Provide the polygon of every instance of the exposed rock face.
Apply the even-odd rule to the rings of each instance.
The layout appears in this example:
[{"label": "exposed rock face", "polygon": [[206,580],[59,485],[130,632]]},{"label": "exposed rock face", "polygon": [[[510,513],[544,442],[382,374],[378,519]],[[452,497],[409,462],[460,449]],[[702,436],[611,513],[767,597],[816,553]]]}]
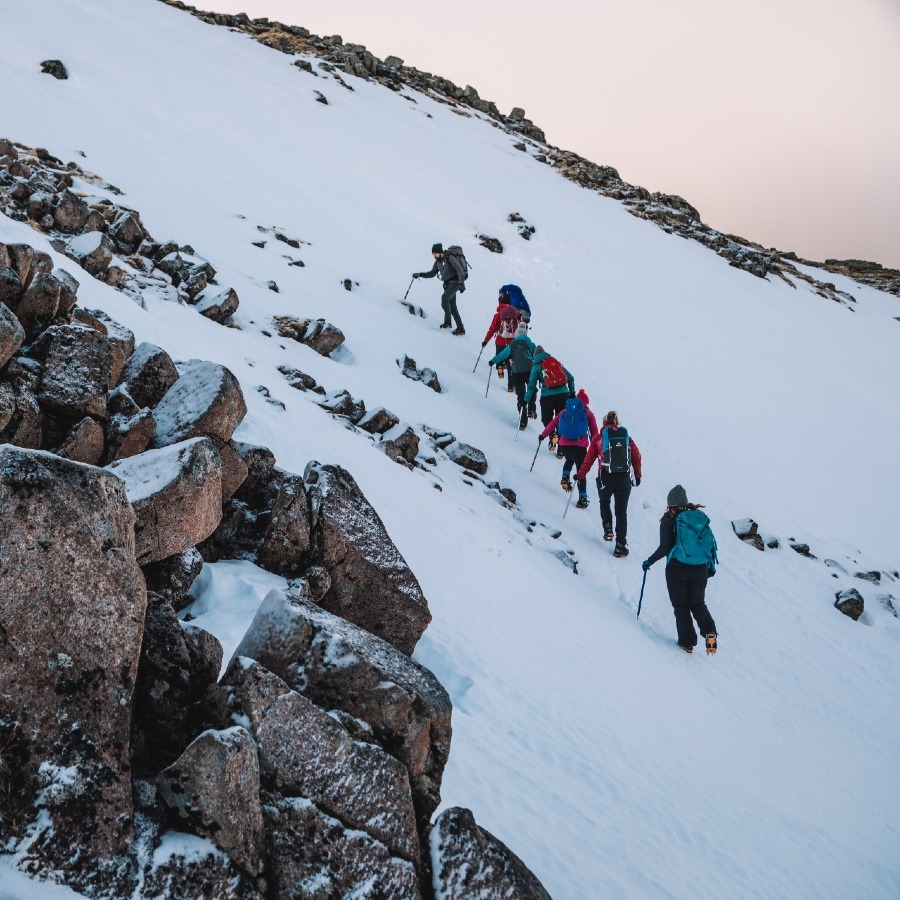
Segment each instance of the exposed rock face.
[{"label": "exposed rock face", "polygon": [[271,516],[258,556],[258,561],[261,566],[277,574],[292,577],[299,575],[309,562],[311,541],[309,504],[302,476],[284,472],[271,512]]},{"label": "exposed rock face", "polygon": [[4,303],[0,302],[0,368],[1,370],[18,350],[25,338],[25,332],[18,319]]},{"label": "exposed rock face", "polygon": [[444,811],[438,818],[433,827],[430,840],[433,881],[436,895],[447,900],[474,900],[479,897],[506,898],[518,900],[551,900],[549,894],[534,875],[514,853],[498,839],[477,825],[470,810],[461,808],[452,808]]},{"label": "exposed rock face", "polygon": [[103,859],[125,851],[130,841],[132,804],[129,768],[129,733],[131,701],[138,664],[146,600],[145,586],[134,556],[133,513],[121,482],[110,474],[46,454],[0,446],[0,503],[8,520],[0,533],[0,671],[0,721],[13,726],[19,742],[26,748],[22,774],[32,788],[39,783],[42,790],[33,797],[36,806],[46,809],[51,825],[36,842],[52,866],[63,864],[75,845],[89,859]]},{"label": "exposed rock face", "polygon": [[76,424],[56,452],[60,457],[91,465],[98,465],[104,453],[104,431],[101,425],[93,419],[86,417]]},{"label": "exposed rock face", "polygon": [[90,232],[73,237],[66,243],[65,254],[80,264],[89,274],[102,279],[106,279],[106,275],[113,258],[115,249],[109,238],[101,232]]},{"label": "exposed rock face", "polygon": [[148,564],[142,567],[148,590],[157,594],[172,604],[175,610],[179,610],[191,601],[185,602],[185,595],[202,569],[203,558],[196,548],[191,548],[183,552],[154,563]]},{"label": "exposed rock face", "polygon": [[119,414],[111,418],[106,429],[106,449],[103,459],[104,465],[133,456],[144,451],[148,446],[156,432],[156,422],[151,410],[145,408],[132,417]]},{"label": "exposed rock face", "polygon": [[139,407],[155,407],[178,379],[178,372],[168,353],[153,344],[144,342],[137,347],[124,366],[121,376],[121,382]]},{"label": "exposed rock face", "polygon": [[137,518],[135,532],[138,560],[142,565],[164,559],[196,545],[214,532],[221,518],[221,462],[212,440],[196,438],[163,449],[146,452],[112,464],[108,470],[123,481]]},{"label": "exposed rock face", "polygon": [[340,710],[369,725],[373,739],[407,767],[420,835],[425,836],[431,816],[440,802],[440,783],[450,747],[452,706],[448,695],[432,673],[382,640],[298,596],[272,590],[266,598],[234,655],[253,658],[324,710]]},{"label": "exposed rock face", "polygon": [[277,316],[274,320],[276,329],[280,336],[298,341],[309,346],[321,355],[328,356],[346,340],[340,329],[322,319],[313,320],[309,319],[300,319],[290,316]]},{"label": "exposed rock face", "polygon": [[460,441],[455,441],[444,448],[450,459],[458,465],[481,475],[485,474],[488,469],[488,463],[484,453],[478,449]]},{"label": "exposed rock face", "polygon": [[54,412],[73,418],[87,416],[103,419],[107,417],[107,391],[111,375],[112,354],[109,344],[103,335],[83,325],[56,325],[47,329],[40,338],[47,347],[38,399],[41,405]]},{"label": "exposed rock face", "polygon": [[765,545],[762,536],[758,534],[758,524],[751,518],[732,520],[732,527],[739,539],[753,546],[760,551],[764,551]]},{"label": "exposed rock face", "polygon": [[368,502],[350,474],[340,467],[310,464],[305,474],[310,503],[314,557],[330,574],[333,586],[321,601],[322,607],[375,634],[409,655],[432,618],[419,583],[388,535],[380,518]]},{"label": "exposed rock face", "polygon": [[151,445],[155,448],[167,446],[197,436],[215,437],[226,443],[246,414],[247,409],[239,383],[229,370],[215,363],[197,360],[192,360],[181,367],[180,377],[156,406],[157,433]]},{"label": "exposed rock face", "polygon": [[64,80],[68,79],[68,73],[64,64],[59,60],[46,60],[41,63],[42,73],[49,74],[59,80]]},{"label": "exposed rock face", "polygon": [[159,776],[160,791],[167,805],[192,832],[209,838],[243,869],[253,876],[260,874],[264,847],[264,835],[260,796],[259,768],[255,743],[246,729],[236,726],[220,731],[206,731],[190,744],[176,762]]},{"label": "exposed rock face", "polygon": [[836,593],[836,600],[834,605],[840,612],[856,621],[864,614],[864,599],[855,588],[850,588]]}]

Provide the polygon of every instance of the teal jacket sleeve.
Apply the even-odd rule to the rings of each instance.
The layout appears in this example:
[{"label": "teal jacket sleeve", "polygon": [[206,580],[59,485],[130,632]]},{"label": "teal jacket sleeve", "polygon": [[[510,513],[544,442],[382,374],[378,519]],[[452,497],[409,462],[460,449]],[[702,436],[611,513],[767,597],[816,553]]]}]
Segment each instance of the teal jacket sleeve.
[{"label": "teal jacket sleeve", "polygon": [[510,345],[509,345],[498,352],[489,362],[490,365],[495,365],[503,362],[510,356]]}]

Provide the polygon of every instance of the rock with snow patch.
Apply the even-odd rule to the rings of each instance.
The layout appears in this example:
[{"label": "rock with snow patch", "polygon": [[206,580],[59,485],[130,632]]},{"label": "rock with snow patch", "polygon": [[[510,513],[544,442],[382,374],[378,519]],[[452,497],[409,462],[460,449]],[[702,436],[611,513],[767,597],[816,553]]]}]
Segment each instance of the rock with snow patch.
[{"label": "rock with snow patch", "polygon": [[109,386],[111,388],[118,384],[125,365],[130,358],[135,348],[135,338],[132,331],[99,309],[92,309],[84,311],[93,318],[93,327],[105,334],[110,345],[111,351],[111,370]]},{"label": "rock with snow patch", "polygon": [[221,461],[212,441],[205,438],[194,438],[160,449],[147,451],[112,464],[107,470],[123,481],[136,515],[135,535],[138,561],[142,564],[159,561],[196,545],[215,532],[222,515],[221,486]]},{"label": "rock with snow patch", "polygon": [[900,616],[898,612],[897,600],[890,594],[881,594],[876,598],[879,604],[896,618]]},{"label": "rock with snow patch", "polygon": [[460,441],[456,441],[443,448],[449,458],[458,465],[480,475],[486,474],[488,468],[488,463],[485,454],[479,449]]},{"label": "rock with snow patch", "polygon": [[187,830],[210,839],[242,869],[255,877],[261,872],[264,847],[264,832],[260,798],[259,767],[255,743],[245,728],[234,726],[225,730],[204,732],[190,744],[178,760],[162,772],[158,779],[161,795],[169,808]]},{"label": "rock with snow patch", "polygon": [[231,317],[240,305],[237,293],[233,288],[220,289],[208,287],[194,299],[195,309],[203,316],[221,324]]},{"label": "rock with snow patch", "polygon": [[105,435],[103,427],[95,420],[89,417],[85,417],[74,426],[56,452],[60,457],[91,465],[99,465],[104,453]]},{"label": "rock with snow patch", "polygon": [[836,599],[835,606],[840,612],[856,621],[861,617],[864,611],[864,598],[854,587],[835,593]]},{"label": "rock with snow patch", "polygon": [[309,565],[311,544],[309,503],[302,476],[285,472],[279,479],[278,491],[271,508],[271,516],[257,557],[259,565],[268,570],[287,577],[296,577]]},{"label": "rock with snow patch", "polygon": [[53,274],[40,273],[33,280],[15,307],[15,312],[29,339],[33,340],[57,315],[62,291],[62,284]]},{"label": "rock with snow patch", "polygon": [[55,227],[63,233],[76,235],[81,233],[87,221],[90,210],[86,203],[79,197],[67,189],[60,196],[53,214]]},{"label": "rock with snow patch", "polygon": [[40,404],[53,412],[72,417],[87,415],[102,419],[107,418],[107,392],[111,377],[112,355],[110,344],[103,335],[85,325],[53,325],[41,335],[42,353],[45,353],[43,371],[38,397]]},{"label": "rock with snow patch", "polygon": [[336,390],[325,394],[323,400],[318,402],[319,406],[334,415],[346,418],[354,424],[358,423],[364,416],[366,412],[365,403],[361,400],[355,400],[347,390]]},{"label": "rock with snow patch", "polygon": [[216,271],[208,261],[186,250],[175,250],[157,261],[156,267],[170,277],[173,285],[182,291],[188,299],[192,300],[200,294],[215,277]]},{"label": "rock with snow patch", "polygon": [[149,590],[170,602],[177,612],[192,601],[185,596],[202,569],[203,563],[202,556],[196,548],[192,548],[154,563],[147,564],[141,567]]},{"label": "rock with snow patch", "polygon": [[247,407],[238,381],[228,369],[213,362],[192,360],[179,366],[180,376],[156,406],[157,432],[152,444],[154,448],[162,447],[197,436],[215,437],[226,443],[246,414]]},{"label": "rock with snow patch", "polygon": [[109,228],[109,235],[122,250],[129,253],[135,252],[147,236],[138,214],[132,210],[123,209],[116,216]]},{"label": "rock with snow patch", "polygon": [[375,445],[396,462],[402,463],[408,467],[412,467],[419,452],[419,438],[411,427],[398,425],[384,434],[381,442]]},{"label": "rock with snow patch", "polygon": [[218,439],[212,438],[222,462],[222,498],[224,502],[231,498],[247,477],[249,469],[240,454],[234,441],[223,442]]},{"label": "rock with snow patch", "polygon": [[397,364],[404,376],[412,380],[419,381],[436,392],[441,393],[442,389],[436,373],[431,368],[417,368],[415,360],[405,355],[402,360],[397,358]]},{"label": "rock with snow patch", "polygon": [[817,559],[811,552],[809,545],[804,543],[799,543],[791,541],[788,542],[792,550],[801,555],[811,559]]},{"label": "rock with snow patch", "polygon": [[17,274],[22,291],[26,290],[35,276],[41,273],[47,273],[53,270],[52,259],[45,253],[38,251],[26,244],[14,244],[6,245],[0,244],[0,265],[8,266]]},{"label": "rock with snow patch", "polygon": [[765,545],[762,536],[758,534],[758,524],[751,518],[732,520],[732,528],[740,540],[753,546],[760,551],[764,551]]},{"label": "rock with snow patch", "polygon": [[318,392],[325,394],[324,389],[320,388],[313,377],[291,366],[283,365],[279,365],[278,370],[293,388],[304,391],[318,389]]},{"label": "rock with snow patch", "polygon": [[0,303],[4,304],[8,307],[15,308],[23,292],[22,285],[18,275],[10,266],[2,265],[0,268]]},{"label": "rock with snow patch", "polygon": [[279,335],[286,338],[295,340],[309,346],[321,355],[328,356],[344,342],[345,338],[343,332],[335,326],[323,319],[312,320],[283,315],[274,317],[274,324]]},{"label": "rock with snow patch", "polygon": [[50,75],[59,80],[67,80],[69,76],[66,67],[60,60],[46,60],[41,62],[41,69],[42,73]]},{"label": "rock with snow patch", "polygon": [[273,590],[267,595],[234,655],[256,660],[324,710],[340,710],[370,726],[372,738],[407,767],[420,834],[425,836],[430,818],[440,801],[440,784],[450,748],[452,708],[448,694],[432,673],[386,642],[294,593]]},{"label": "rock with snow patch", "polygon": [[1,370],[17,351],[25,339],[25,332],[19,320],[5,304],[0,303],[0,368]]},{"label": "rock with snow patch", "polygon": [[0,720],[21,751],[20,776],[33,802],[30,814],[40,810],[29,847],[50,866],[65,868],[72,860],[72,847],[78,847],[76,866],[83,868],[126,851],[130,844],[132,803],[129,761],[130,710],[141,642],[146,601],[144,582],[135,559],[134,515],[121,482],[109,473],[43,453],[0,446],[0,503],[7,520],[0,534],[0,636]]},{"label": "rock with snow patch", "polygon": [[872,571],[858,572],[855,573],[854,577],[877,585],[881,580],[881,572],[878,570],[870,570]]},{"label": "rock with snow patch", "polygon": [[270,505],[278,489],[275,466],[276,458],[270,449],[263,446],[239,442],[235,442],[235,447],[248,469],[248,474],[234,495],[239,499],[260,508]]},{"label": "rock with snow patch", "polygon": [[69,239],[66,243],[64,252],[86,270],[90,275],[104,279],[114,256],[114,248],[108,237],[103,232],[88,232]]},{"label": "rock with snow patch", "polygon": [[168,353],[155,345],[143,341],[128,358],[122,371],[120,380],[139,407],[155,407],[167,392],[178,380],[179,374]]},{"label": "rock with snow patch", "polygon": [[321,601],[322,607],[377,635],[407,654],[411,653],[431,619],[427,603],[417,579],[390,538],[379,516],[369,503],[351,475],[340,467],[310,463],[305,473],[311,513],[313,552],[315,561],[327,569],[332,579],[332,588]]},{"label": "rock with snow patch", "polygon": [[370,411],[360,420],[356,424],[363,430],[371,434],[384,434],[399,424],[399,418],[391,412],[383,407],[378,408]]},{"label": "rock with snow patch", "polygon": [[106,448],[103,458],[103,466],[108,464],[137,455],[147,449],[156,432],[156,422],[151,410],[146,408],[131,416],[119,414],[110,417],[105,430],[105,442]]},{"label": "rock with snow patch", "polygon": [[430,839],[431,859],[435,894],[445,900],[474,900],[479,897],[506,898],[517,900],[550,900],[550,895],[537,878],[514,852],[497,838],[477,825],[470,810],[456,807],[445,810],[434,823]]},{"label": "rock with snow patch", "polygon": [[503,253],[503,247],[501,242],[499,239],[482,234],[475,235],[480,244],[491,252],[501,254]]}]

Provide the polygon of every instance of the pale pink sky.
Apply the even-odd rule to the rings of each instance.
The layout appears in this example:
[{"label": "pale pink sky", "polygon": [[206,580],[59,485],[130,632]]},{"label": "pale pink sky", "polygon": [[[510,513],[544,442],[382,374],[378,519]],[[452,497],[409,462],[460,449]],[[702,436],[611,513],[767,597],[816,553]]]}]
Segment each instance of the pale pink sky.
[{"label": "pale pink sky", "polygon": [[900,267],[900,0],[762,0],[740,4],[719,0],[574,0],[556,4],[509,0],[455,0],[451,3],[425,3],[408,0],[191,0],[200,8],[269,18],[366,45],[376,56],[398,55],[408,64],[475,88],[505,112],[518,105],[545,131],[549,142],[618,169],[624,179],[650,189],[684,195],[710,226],[811,258],[865,258]]}]

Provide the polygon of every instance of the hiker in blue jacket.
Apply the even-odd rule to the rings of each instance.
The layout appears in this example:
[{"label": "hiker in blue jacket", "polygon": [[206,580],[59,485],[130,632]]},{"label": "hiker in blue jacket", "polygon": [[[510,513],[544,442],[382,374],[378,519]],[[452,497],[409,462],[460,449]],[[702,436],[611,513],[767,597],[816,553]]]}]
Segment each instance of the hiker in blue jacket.
[{"label": "hiker in blue jacket", "polygon": [[[539,344],[535,349],[532,366],[525,395],[526,404],[533,402],[539,382],[541,386],[540,408],[542,424],[546,427],[565,407],[567,400],[575,397],[575,385],[573,376],[562,364],[543,349]],[[558,435],[555,431],[550,437],[550,450],[556,451],[558,458],[563,458],[563,454],[558,448]]]},{"label": "hiker in blue jacket", "polygon": [[528,418],[537,419],[536,404],[533,397],[529,404],[524,400],[528,381],[532,368],[535,345],[527,335],[527,325],[520,323],[510,344],[500,350],[489,362],[490,366],[508,363],[509,375],[508,384],[515,391],[517,398],[517,408],[519,412],[519,430],[526,430]]},{"label": "hiker in blue jacket", "polygon": [[666,580],[669,596],[675,615],[679,646],[691,654],[698,641],[692,617],[706,640],[706,652],[713,655],[717,649],[716,625],[705,603],[705,594],[708,578],[714,575],[717,561],[716,543],[701,505],[689,503],[685,489],[677,484],[667,495],[667,509],[660,521],[660,543],[656,551],[641,564],[645,573],[657,560],[667,557]]},{"label": "hiker in blue jacket", "polygon": [[531,312],[529,305],[520,287],[514,284],[502,285],[499,291],[500,297],[507,297],[509,303],[521,313],[522,319],[526,323],[530,322]]}]

